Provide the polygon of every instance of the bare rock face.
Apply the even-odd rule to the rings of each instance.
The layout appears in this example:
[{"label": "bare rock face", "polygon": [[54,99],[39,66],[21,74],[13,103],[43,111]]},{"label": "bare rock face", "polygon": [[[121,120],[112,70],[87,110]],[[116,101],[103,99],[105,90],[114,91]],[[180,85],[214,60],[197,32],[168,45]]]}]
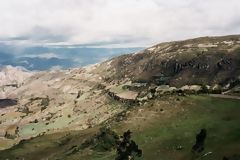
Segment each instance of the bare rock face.
[{"label": "bare rock face", "polygon": [[7,94],[11,92],[17,88],[17,87],[21,86],[26,79],[33,75],[33,73],[28,71],[24,69],[19,67],[5,66],[4,68],[0,69],[0,98],[2,99],[6,98]]},{"label": "bare rock face", "polygon": [[27,70],[24,69],[19,67],[5,66],[4,68],[0,69],[0,86],[12,85],[13,86],[19,85],[26,79],[32,75],[32,73],[27,71]]}]

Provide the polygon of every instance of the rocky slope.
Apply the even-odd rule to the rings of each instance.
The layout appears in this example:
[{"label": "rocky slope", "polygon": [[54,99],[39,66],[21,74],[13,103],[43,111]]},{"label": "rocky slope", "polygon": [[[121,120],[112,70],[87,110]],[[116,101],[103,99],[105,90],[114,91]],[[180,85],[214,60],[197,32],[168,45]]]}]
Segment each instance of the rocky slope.
[{"label": "rocky slope", "polygon": [[[110,81],[127,79],[140,82],[149,82],[159,84],[168,84],[172,86],[177,86],[179,87],[188,84],[209,84],[207,85],[234,83],[235,81],[239,81],[240,77],[240,38],[239,34],[234,36],[216,37],[206,37],[181,41],[162,43],[134,54],[126,55],[114,58],[101,64],[96,71],[96,73],[102,72],[106,79]],[[110,65],[112,67],[106,67]]]},{"label": "rocky slope", "polygon": [[24,80],[30,77],[33,73],[30,72],[19,67],[6,66],[0,69],[0,98],[6,98],[6,94],[7,94],[23,84]]},{"label": "rocky slope", "polygon": [[114,105],[110,97],[106,94],[107,90],[101,80],[101,76],[91,73],[91,67],[79,69],[75,69],[56,71],[49,71],[36,73],[29,78],[25,80],[23,85],[17,88],[12,92],[6,95],[6,97],[10,97],[17,100],[17,105],[10,107],[5,107],[1,109],[0,122],[0,136],[5,138],[4,140],[11,145],[13,142],[22,139],[33,137],[41,134],[57,132],[70,129],[77,130],[82,130],[96,125],[104,121],[113,116],[113,115],[122,111],[121,105],[117,103]]},{"label": "rocky slope", "polygon": [[26,79],[32,75],[33,74],[26,70],[23,70],[25,69],[18,67],[6,66],[1,69],[0,70],[0,86],[9,85],[14,85],[12,84],[19,85]]},{"label": "rocky slope", "polygon": [[[240,75],[240,36],[215,37],[207,37],[175,42],[162,43],[134,54],[125,55],[111,59],[102,63],[82,68],[77,68],[66,70],[40,72],[32,75],[28,73],[19,78],[18,84],[24,82],[22,85],[16,88],[12,92],[4,93],[5,97],[18,100],[13,107],[5,107],[0,110],[0,135],[5,144],[11,145],[19,140],[43,134],[58,132],[66,130],[81,130],[93,127],[109,119],[125,110],[128,106],[141,105],[147,101],[165,93],[180,93],[187,90],[197,92],[203,91],[203,85],[208,89],[219,89],[224,91],[228,91],[232,88],[236,89],[239,85]],[[15,82],[13,78],[6,78],[5,82]]]}]

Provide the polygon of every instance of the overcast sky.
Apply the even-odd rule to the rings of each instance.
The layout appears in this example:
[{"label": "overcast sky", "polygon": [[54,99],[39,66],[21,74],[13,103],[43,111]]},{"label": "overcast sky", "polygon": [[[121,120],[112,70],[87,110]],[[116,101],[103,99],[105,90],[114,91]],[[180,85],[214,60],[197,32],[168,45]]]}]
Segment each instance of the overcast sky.
[{"label": "overcast sky", "polygon": [[19,45],[71,45],[75,44],[82,45],[105,46],[118,46],[130,47],[137,46],[142,47],[147,46],[161,42],[210,35],[240,34],[240,0],[147,0],[0,0],[0,43]]}]

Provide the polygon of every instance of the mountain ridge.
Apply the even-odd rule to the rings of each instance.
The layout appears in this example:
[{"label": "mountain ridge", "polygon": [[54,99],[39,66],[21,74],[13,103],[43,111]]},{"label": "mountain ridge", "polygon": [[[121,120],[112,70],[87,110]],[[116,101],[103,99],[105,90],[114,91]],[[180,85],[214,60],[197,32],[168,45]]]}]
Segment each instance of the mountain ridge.
[{"label": "mountain ridge", "polygon": [[[153,76],[159,76],[156,74],[166,74],[166,77],[175,77],[175,79],[169,80],[167,83],[178,86],[185,84],[178,81],[176,79],[181,77],[178,74],[184,73],[184,71],[189,72],[194,76],[194,71],[198,70],[199,72],[203,72],[203,76],[207,72],[212,72],[209,74],[224,74],[224,72],[231,72],[226,70],[231,68],[231,67],[236,69],[235,73],[230,73],[238,75],[235,77],[231,77],[235,80],[238,79],[239,71],[239,51],[240,44],[239,35],[233,35],[235,36],[213,37],[205,37],[181,41],[170,42],[166,42],[155,45],[142,51],[136,53],[132,55],[124,55],[117,58],[113,58],[105,63],[113,63],[113,69],[118,70],[115,74],[113,73],[110,77],[114,76],[120,78],[125,76],[131,79],[143,79],[144,81],[144,77],[148,78],[147,82],[148,81],[152,81]],[[214,78],[207,80],[206,76],[203,82],[196,80],[195,84],[198,83],[200,84],[203,83],[207,84],[211,82],[218,83],[225,83],[224,80],[226,80],[229,75],[226,76],[214,82]],[[199,73],[195,76],[202,76]],[[194,82],[184,82],[190,84]],[[214,65],[210,65],[211,63],[215,63]]]}]

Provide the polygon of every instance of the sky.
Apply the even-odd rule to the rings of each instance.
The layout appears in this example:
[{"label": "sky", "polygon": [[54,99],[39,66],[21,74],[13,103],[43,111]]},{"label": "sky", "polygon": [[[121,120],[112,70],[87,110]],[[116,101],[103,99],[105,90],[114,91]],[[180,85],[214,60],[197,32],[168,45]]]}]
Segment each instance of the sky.
[{"label": "sky", "polygon": [[[0,48],[11,48],[10,54],[21,56],[26,55],[22,52],[18,52],[24,48],[33,47],[37,46],[74,48],[79,47],[116,48],[148,47],[161,42],[186,39],[195,37],[208,36],[216,36],[234,34],[240,34],[240,0],[206,0],[202,1],[196,0],[0,0]],[[39,58],[55,56],[59,53],[45,53],[38,54]]]},{"label": "sky", "polygon": [[107,0],[5,0],[0,0],[0,25],[1,23],[0,35],[1,41],[7,43],[29,44],[41,44],[54,45],[65,44],[70,45],[74,44],[89,45],[100,45],[104,46],[116,45],[128,47],[137,46],[146,46],[164,41],[176,40],[201,36],[236,34],[240,33],[240,0],[207,0],[203,1],[195,0]]}]

